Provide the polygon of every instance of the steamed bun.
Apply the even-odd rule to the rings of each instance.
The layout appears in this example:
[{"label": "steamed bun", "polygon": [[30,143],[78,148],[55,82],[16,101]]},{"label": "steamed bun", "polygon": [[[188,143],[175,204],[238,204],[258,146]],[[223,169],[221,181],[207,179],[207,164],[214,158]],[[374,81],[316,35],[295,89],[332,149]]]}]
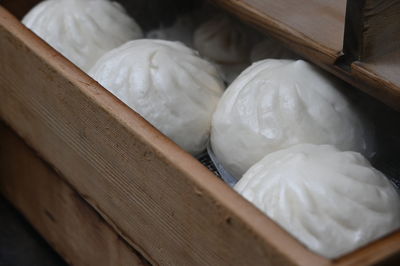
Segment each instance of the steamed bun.
[{"label": "steamed bun", "polygon": [[329,258],[335,258],[351,251],[400,227],[400,198],[398,193],[382,173],[372,167],[369,163],[361,154],[354,152],[342,152],[332,146],[325,145],[301,144],[296,146],[269,154],[249,169],[235,187],[237,191],[304,244],[313,251]]},{"label": "steamed bun", "polygon": [[146,38],[153,39],[157,39],[175,41],[179,41],[183,43],[189,47],[193,47],[193,32],[195,27],[195,23],[190,16],[182,16],[177,18],[173,25],[166,27],[162,27],[158,29],[154,29],[146,34]]},{"label": "steamed bun", "polygon": [[243,72],[228,88],[221,99],[213,117],[211,136],[211,143],[213,151],[226,170],[239,179],[247,169],[267,154],[299,143],[326,144],[331,144],[345,151],[349,150],[369,154],[369,148],[367,140],[367,129],[359,115],[346,98],[338,89],[338,85],[328,77],[310,64],[301,60],[296,61],[288,60],[265,60],[254,64]]},{"label": "steamed bun", "polygon": [[265,59],[297,59],[298,57],[289,50],[283,46],[278,41],[274,40],[271,38],[265,38],[264,40],[258,43],[251,49],[250,58],[251,62],[254,62]]},{"label": "steamed bun", "polygon": [[194,48],[198,50],[201,56],[207,58],[217,65],[223,76],[223,79],[229,84],[246,68],[250,65],[250,51],[254,44],[259,40],[260,36],[252,29],[227,16],[219,14],[199,26],[194,33],[193,42]]},{"label": "steamed bun", "polygon": [[251,48],[253,44],[252,40],[253,36],[251,31],[246,27],[235,21],[228,16],[218,15],[202,24],[198,28],[194,33],[194,48],[198,50],[201,56],[205,57],[218,63],[227,64],[241,63],[248,62]]},{"label": "steamed bun", "polygon": [[141,38],[143,33],[140,28],[133,19],[128,16],[122,6],[115,2],[111,2],[107,0],[47,0],[40,3],[36,6],[23,18],[22,23],[24,24],[53,47],[83,70],[87,72],[101,56],[106,52],[121,45],[129,40]]},{"label": "steamed bun", "polygon": [[89,72],[91,76],[166,135],[184,149],[195,155],[203,151],[208,141],[212,114],[223,92],[224,86],[214,66],[208,62],[200,58],[195,51],[178,42],[145,39],[130,42],[105,54]]}]

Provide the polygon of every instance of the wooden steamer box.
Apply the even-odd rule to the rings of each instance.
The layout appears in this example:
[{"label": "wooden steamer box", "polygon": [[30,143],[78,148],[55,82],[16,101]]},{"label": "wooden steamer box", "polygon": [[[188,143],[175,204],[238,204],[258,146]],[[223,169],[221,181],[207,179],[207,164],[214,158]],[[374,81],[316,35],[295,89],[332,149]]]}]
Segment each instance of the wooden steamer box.
[{"label": "wooden steamer box", "polygon": [[[38,1],[30,0],[2,0],[0,10],[0,117],[2,121],[0,125],[0,191],[15,205],[54,248],[71,264],[80,265],[305,265],[373,265],[400,262],[400,232],[398,231],[340,258],[329,260],[311,252],[220,180],[209,170],[150,125],[143,119],[20,23],[19,19]],[[302,56],[379,99],[395,109],[400,110],[400,60],[399,55],[400,21],[395,20],[400,14],[399,1],[348,1],[345,27],[346,1],[249,0],[245,1],[219,0],[214,2],[238,16],[245,21],[273,35]],[[184,5],[185,1],[160,1],[159,5]],[[154,1],[148,1],[145,5],[149,9]],[[379,30],[385,22],[385,30]]]}]

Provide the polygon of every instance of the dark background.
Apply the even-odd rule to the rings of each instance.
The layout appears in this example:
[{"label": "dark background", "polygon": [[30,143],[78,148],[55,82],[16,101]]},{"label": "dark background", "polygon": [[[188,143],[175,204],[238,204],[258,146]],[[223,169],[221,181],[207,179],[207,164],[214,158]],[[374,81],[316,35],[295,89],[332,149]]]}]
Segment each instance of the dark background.
[{"label": "dark background", "polygon": [[28,223],[20,213],[13,207],[0,194],[0,266],[63,266],[67,264],[51,248],[41,237]]}]

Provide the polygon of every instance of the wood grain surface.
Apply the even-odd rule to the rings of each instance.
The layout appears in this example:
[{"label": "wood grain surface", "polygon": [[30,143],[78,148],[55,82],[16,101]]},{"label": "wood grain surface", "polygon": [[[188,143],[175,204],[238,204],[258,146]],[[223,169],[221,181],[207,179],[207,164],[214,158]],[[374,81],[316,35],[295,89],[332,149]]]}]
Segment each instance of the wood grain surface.
[{"label": "wood grain surface", "polygon": [[167,265],[317,265],[328,265],[329,261],[312,253],[220,180],[196,160],[151,126],[137,114],[113,96],[22,25],[4,9],[0,8],[0,100],[0,116],[31,146],[47,161],[64,176],[67,180],[126,241],[152,262]]},{"label": "wood grain surface", "polygon": [[64,258],[70,265],[150,265],[147,261],[124,241],[83,199],[80,195],[73,190],[67,183],[46,164],[38,158],[36,153],[32,150],[8,128],[0,122],[0,190],[3,195],[18,208],[36,229]]},{"label": "wood grain surface", "polygon": [[364,61],[370,59],[368,58],[383,56],[396,50],[400,51],[400,1],[396,0],[347,0],[347,10],[345,31],[344,44],[344,53],[348,61]]},{"label": "wood grain surface", "polygon": [[368,265],[391,266],[398,266],[400,262],[400,232],[399,230],[381,239],[363,247],[354,252],[335,261],[335,266],[346,266],[361,265],[359,266]]},{"label": "wood grain surface", "polygon": [[283,1],[269,0],[246,0],[242,1],[230,0],[212,0],[212,2],[226,9],[248,23],[255,25],[283,42],[293,50],[303,56],[313,58],[324,64],[333,64],[341,54],[343,43],[346,0],[327,1],[319,0],[287,0]]},{"label": "wood grain surface", "polygon": [[400,49],[399,49],[380,56],[370,58],[363,61],[354,61],[351,66],[352,70],[352,75],[355,79],[368,85],[368,93],[378,98],[396,110],[400,112]]}]

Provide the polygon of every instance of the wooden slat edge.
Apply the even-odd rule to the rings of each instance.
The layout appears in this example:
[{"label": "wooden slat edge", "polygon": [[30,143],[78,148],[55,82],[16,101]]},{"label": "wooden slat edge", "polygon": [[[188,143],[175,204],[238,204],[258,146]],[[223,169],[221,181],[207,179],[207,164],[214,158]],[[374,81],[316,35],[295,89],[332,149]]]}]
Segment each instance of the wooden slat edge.
[{"label": "wooden slat edge", "polygon": [[10,130],[3,125],[0,120],[0,190],[9,201],[22,212],[22,213],[39,232],[64,258],[70,265],[150,265],[147,261],[136,251],[125,242],[70,186],[47,165]]},{"label": "wooden slat edge", "polygon": [[351,64],[353,78],[368,85],[369,88],[367,92],[368,93],[385,103],[394,109],[400,112],[400,79],[398,75],[396,80],[383,77],[381,74],[375,73],[374,69],[367,63],[357,61]]},{"label": "wooden slat edge", "polygon": [[219,180],[197,161],[179,148],[118,100],[25,28],[5,10],[0,8],[0,97],[4,99],[0,109],[0,114],[6,122],[60,172],[83,197],[102,215],[108,218],[110,222],[130,244],[159,263],[166,264],[205,264],[220,265],[232,263],[290,265],[329,265],[329,261],[308,251],[288,234]]},{"label": "wooden slat edge", "polygon": [[361,248],[354,252],[337,260],[333,265],[342,266],[365,265],[365,266],[372,265],[398,265],[400,261],[400,232],[398,229],[397,231],[362,248]]},{"label": "wooden slat edge", "polygon": [[265,14],[255,6],[249,5],[246,1],[224,0],[212,0],[212,2],[222,7],[228,11],[233,13],[244,21],[273,36],[284,43],[294,51],[300,55],[312,61],[323,63],[321,64],[333,65],[340,56],[342,55],[341,50],[334,50],[314,40],[303,33],[287,25],[278,18],[268,16]]}]

